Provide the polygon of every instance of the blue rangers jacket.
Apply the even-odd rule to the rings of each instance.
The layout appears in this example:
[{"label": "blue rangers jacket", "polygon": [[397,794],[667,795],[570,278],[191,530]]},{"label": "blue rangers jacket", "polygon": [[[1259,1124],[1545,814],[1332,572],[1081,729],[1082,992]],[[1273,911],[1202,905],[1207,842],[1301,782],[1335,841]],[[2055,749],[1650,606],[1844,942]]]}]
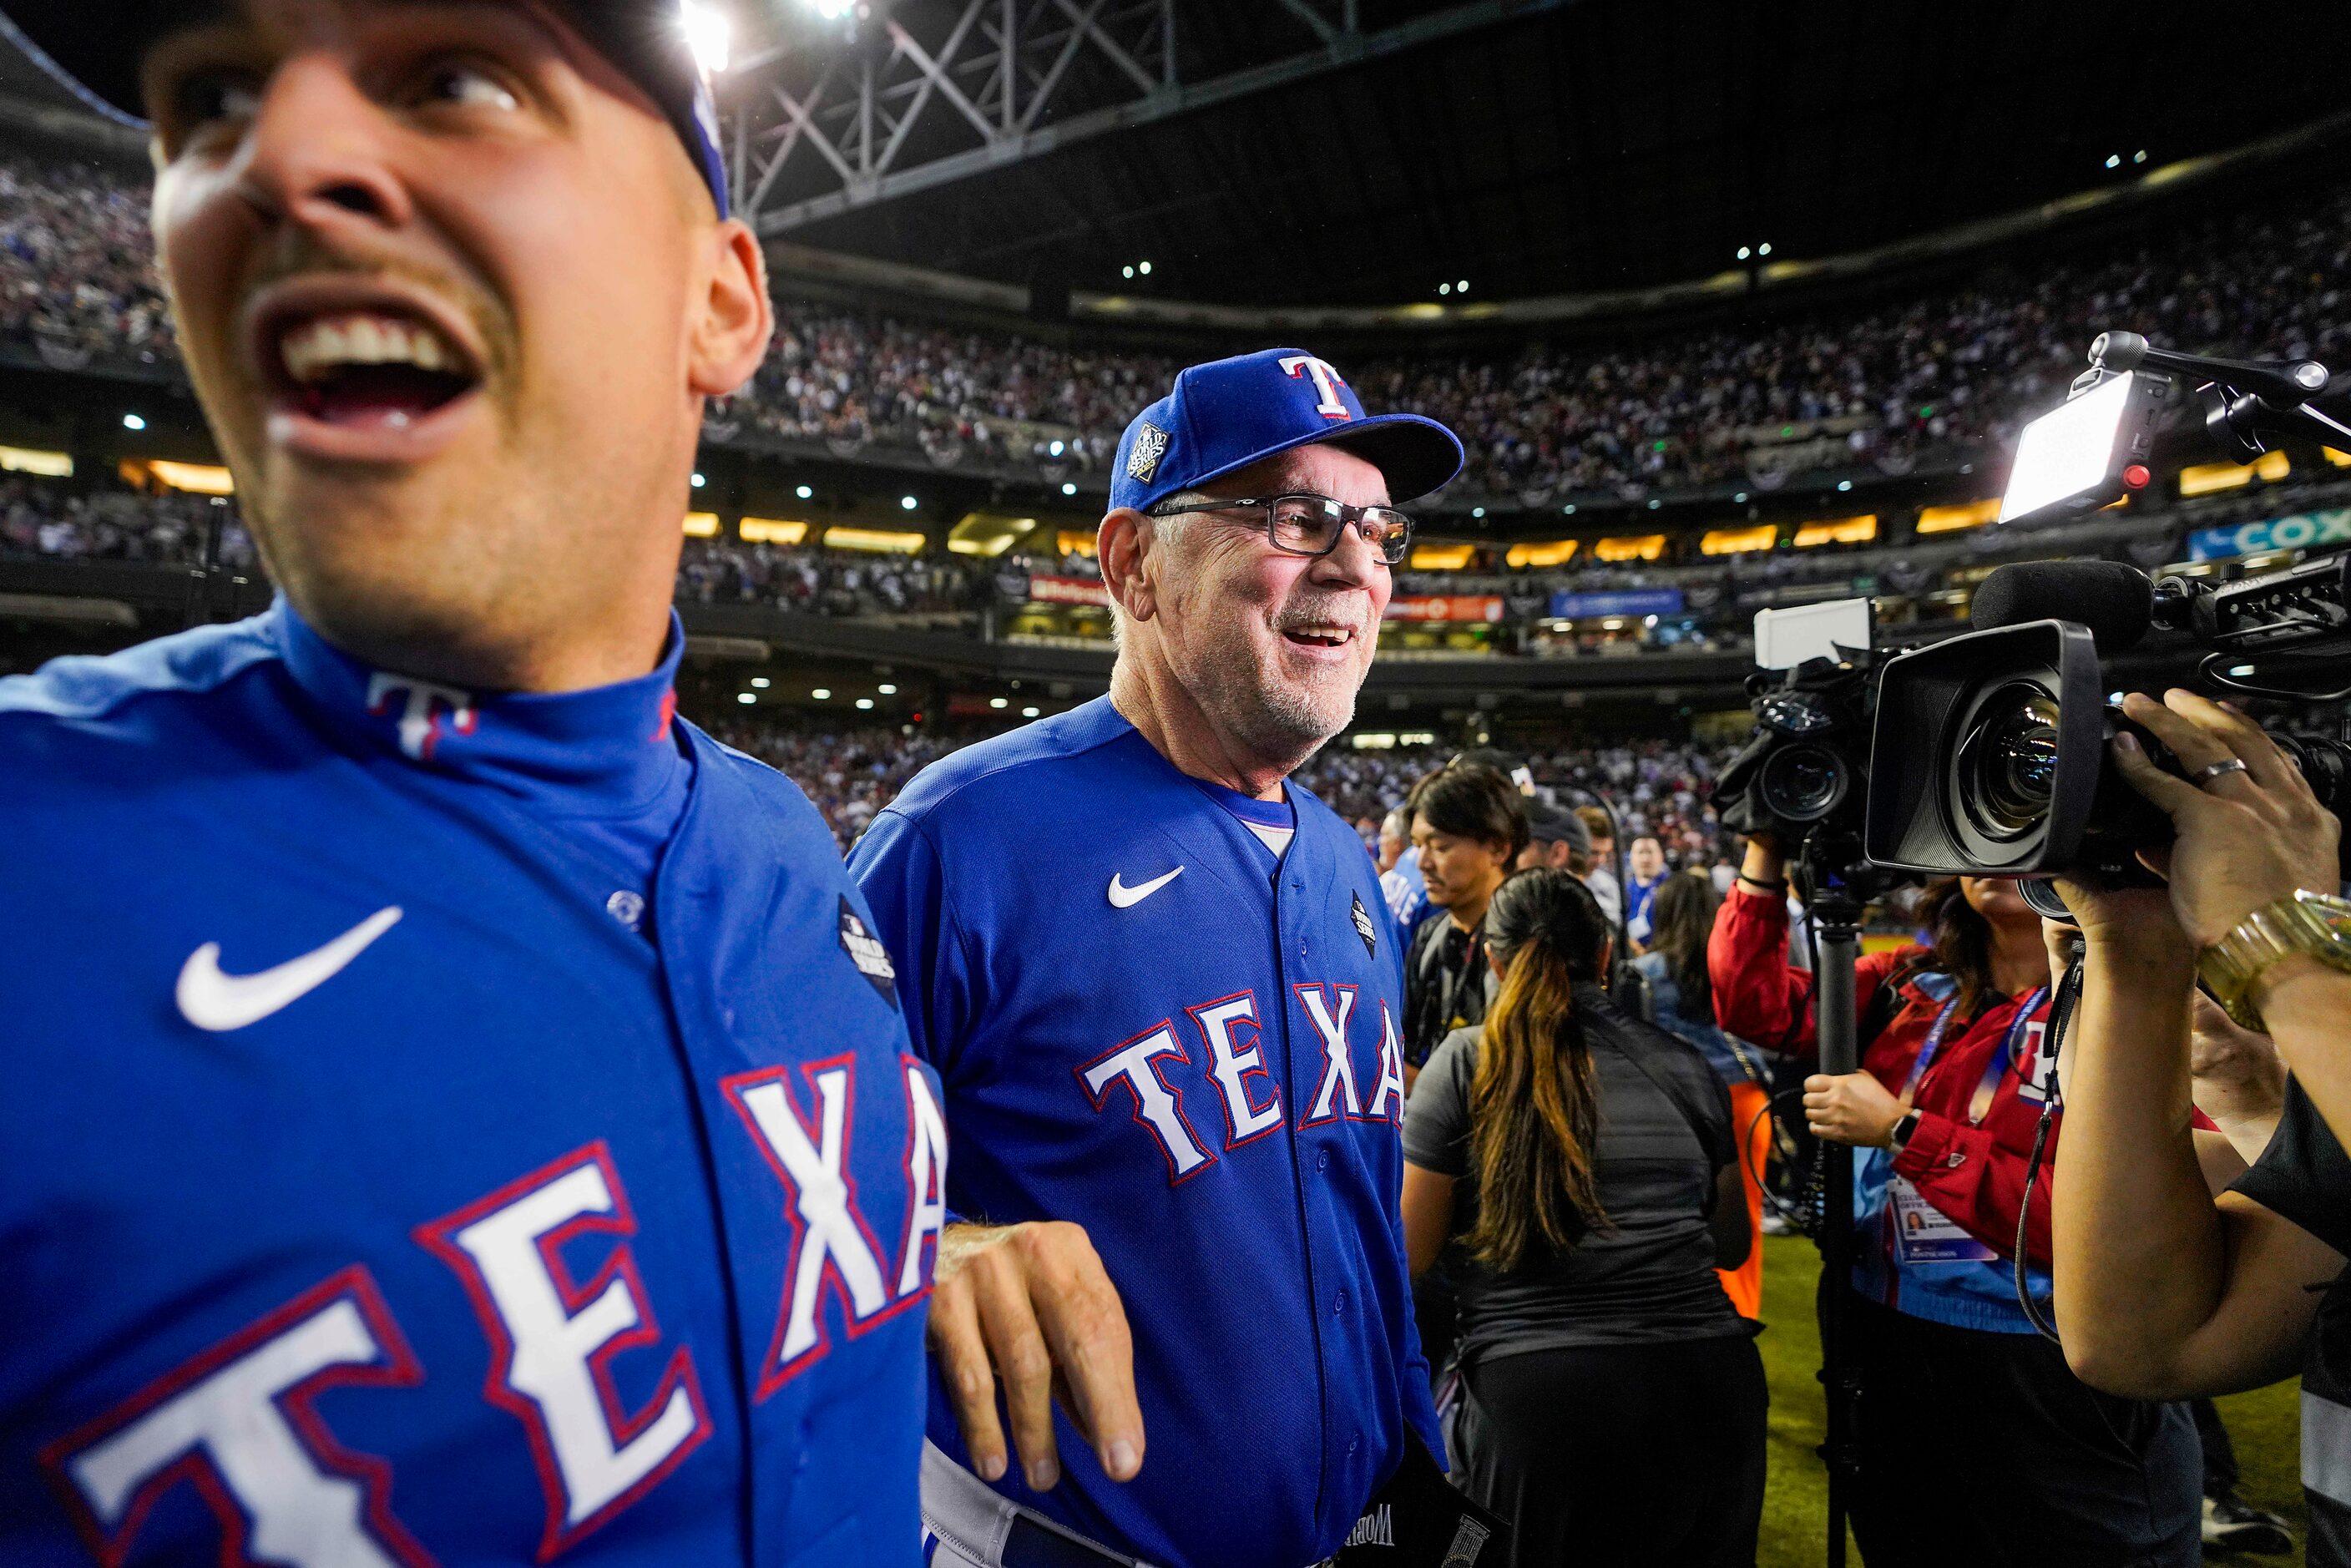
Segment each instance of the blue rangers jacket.
[{"label": "blue rangers jacket", "polygon": [[[1081,1533],[1164,1568],[1297,1568],[1334,1552],[1404,1455],[1409,1427],[1443,1453],[1411,1314],[1400,1219],[1403,962],[1371,859],[1354,832],[1294,781],[1295,834],[1279,862],[1223,791],[1178,772],[1105,698],[953,755],[924,771],[876,821],[850,862],[900,973],[915,1051],[939,1070],[956,1154],[947,1197],[956,1215],[1000,1222],[1061,1218],[1083,1224],[1122,1296],[1132,1330],[1147,1453],[1136,1480],[1113,1482],[1058,1414],[1064,1479],[1048,1494],[1029,1492],[1014,1465],[998,1490]],[[968,1467],[945,1390],[933,1387],[930,1437]]]},{"label": "blue rangers jacket", "polygon": [[931,1076],[907,1054],[893,977],[818,814],[787,780],[671,718],[678,637],[654,675],[585,693],[486,697],[366,668],[328,645],[282,604],[262,617],[0,683],[0,952],[5,955],[0,1150],[0,1563],[337,1563],[911,1564],[919,1551],[922,1317],[944,1201],[944,1132]]}]

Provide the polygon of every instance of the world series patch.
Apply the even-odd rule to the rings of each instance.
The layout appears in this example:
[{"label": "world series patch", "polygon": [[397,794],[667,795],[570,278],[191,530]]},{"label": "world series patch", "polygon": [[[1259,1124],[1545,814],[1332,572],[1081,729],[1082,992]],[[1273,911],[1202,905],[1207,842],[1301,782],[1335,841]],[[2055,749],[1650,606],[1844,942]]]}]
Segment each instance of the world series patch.
[{"label": "world series patch", "polygon": [[1351,894],[1353,923],[1366,948],[1368,955],[1376,959],[1376,938],[1374,926],[1358,894]]},{"label": "world series patch", "polygon": [[1169,437],[1166,432],[1146,422],[1139,425],[1127,464],[1129,476],[1140,482],[1149,482],[1168,444]]},{"label": "world series patch", "polygon": [[841,946],[854,965],[894,1010],[898,1006],[894,987],[894,968],[883,944],[868,931],[844,895],[840,901],[839,925]]}]

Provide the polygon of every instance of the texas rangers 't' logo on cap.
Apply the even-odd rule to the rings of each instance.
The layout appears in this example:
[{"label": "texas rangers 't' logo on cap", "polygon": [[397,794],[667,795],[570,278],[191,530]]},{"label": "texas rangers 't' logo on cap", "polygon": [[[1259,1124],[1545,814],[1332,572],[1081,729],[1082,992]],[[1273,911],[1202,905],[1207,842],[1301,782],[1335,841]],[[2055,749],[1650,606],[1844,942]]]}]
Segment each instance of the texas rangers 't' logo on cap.
[{"label": "texas rangers 't' logo on cap", "polygon": [[1330,361],[1298,348],[1275,348],[1190,367],[1180,372],[1170,393],[1140,413],[1124,432],[1113,472],[1112,506],[1144,510],[1177,492],[1198,487],[1284,451],[1318,442],[1337,444],[1374,464],[1386,478],[1391,504],[1402,504],[1443,486],[1458,472],[1464,455],[1459,441],[1441,423],[1412,413],[1367,414],[1348,382]]}]

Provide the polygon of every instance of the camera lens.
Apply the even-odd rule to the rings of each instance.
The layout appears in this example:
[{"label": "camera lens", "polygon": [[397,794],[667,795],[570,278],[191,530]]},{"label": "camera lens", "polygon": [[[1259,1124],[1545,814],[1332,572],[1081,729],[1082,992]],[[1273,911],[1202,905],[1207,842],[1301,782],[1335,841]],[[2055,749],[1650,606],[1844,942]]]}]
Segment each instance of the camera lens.
[{"label": "camera lens", "polygon": [[1786,745],[1768,757],[1761,771],[1757,789],[1769,813],[1787,822],[1810,822],[1828,814],[1843,800],[1850,787],[1850,773],[1844,760],[1829,747],[1810,743]]},{"label": "camera lens", "polygon": [[2060,710],[2056,700],[2036,685],[2016,682],[1996,693],[1979,708],[1976,724],[1962,741],[1957,758],[1961,800],[1978,830],[1996,840],[2015,840],[2040,827],[2050,809],[2057,763]]}]

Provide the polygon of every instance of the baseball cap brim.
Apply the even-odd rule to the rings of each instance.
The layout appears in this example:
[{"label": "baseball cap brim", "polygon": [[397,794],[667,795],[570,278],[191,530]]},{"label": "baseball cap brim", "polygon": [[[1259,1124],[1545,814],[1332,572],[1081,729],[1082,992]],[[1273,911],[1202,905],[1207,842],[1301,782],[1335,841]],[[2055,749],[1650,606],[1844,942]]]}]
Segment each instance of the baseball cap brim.
[{"label": "baseball cap brim", "polygon": [[[147,131],[140,65],[149,47],[172,28],[188,24],[192,12],[185,0],[117,0],[100,6],[87,0],[0,0],[0,31],[45,72],[101,116],[138,130]],[[704,123],[708,99],[682,30],[664,27],[653,6],[601,0],[573,0],[560,8],[585,38],[647,92],[684,144],[723,215],[730,206],[725,170],[716,147],[715,123]]]},{"label": "baseball cap brim", "polygon": [[1191,477],[1186,487],[1208,483],[1284,452],[1312,444],[1338,444],[1379,467],[1387,483],[1390,504],[1401,506],[1442,487],[1458,474],[1464,463],[1464,449],[1455,434],[1440,423],[1416,414],[1393,413],[1364,417],[1268,445],[1212,471]]}]

